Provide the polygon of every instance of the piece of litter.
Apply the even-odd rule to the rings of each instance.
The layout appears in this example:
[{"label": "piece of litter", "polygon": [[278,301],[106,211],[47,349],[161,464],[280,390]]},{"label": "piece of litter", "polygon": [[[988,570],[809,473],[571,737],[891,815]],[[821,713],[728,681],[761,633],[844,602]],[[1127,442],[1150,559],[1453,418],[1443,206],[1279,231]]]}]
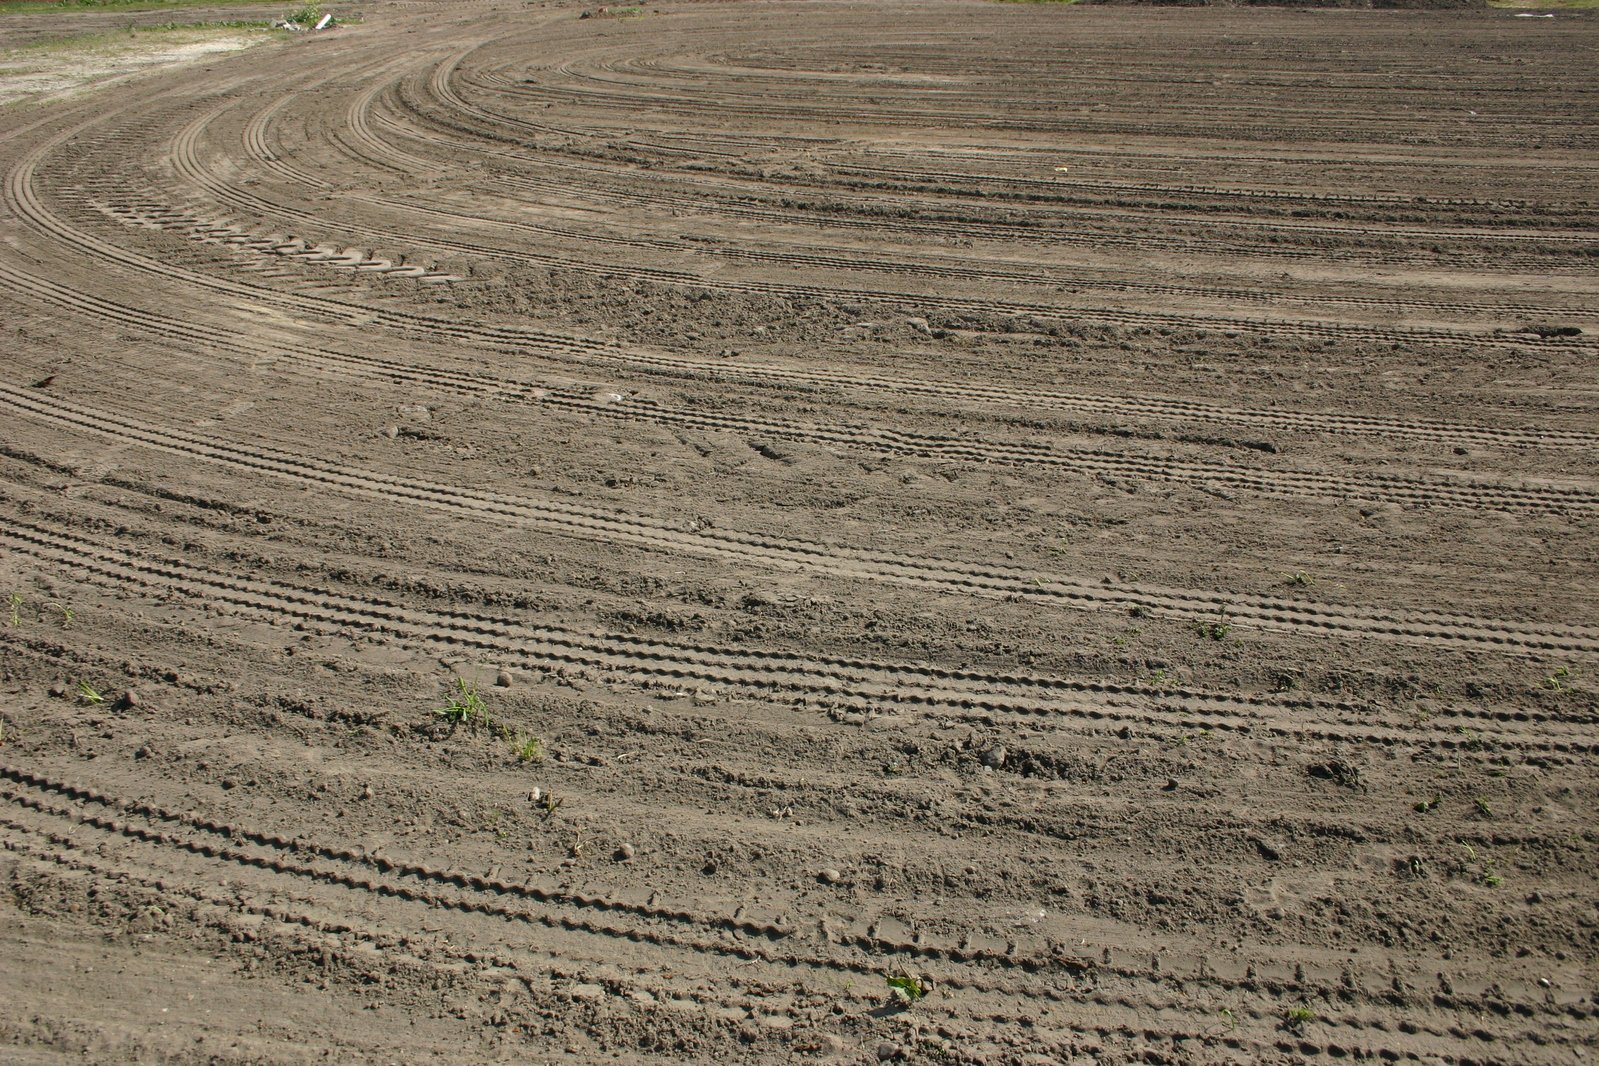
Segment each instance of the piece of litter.
[{"label": "piece of litter", "polygon": [[332,14],[324,14],[320,20],[313,29],[319,31],[325,29],[332,22],[333,18]]},{"label": "piece of litter", "polygon": [[1058,166],[1054,168],[1055,172],[1060,172],[1062,173],[1070,171],[1068,166]]}]

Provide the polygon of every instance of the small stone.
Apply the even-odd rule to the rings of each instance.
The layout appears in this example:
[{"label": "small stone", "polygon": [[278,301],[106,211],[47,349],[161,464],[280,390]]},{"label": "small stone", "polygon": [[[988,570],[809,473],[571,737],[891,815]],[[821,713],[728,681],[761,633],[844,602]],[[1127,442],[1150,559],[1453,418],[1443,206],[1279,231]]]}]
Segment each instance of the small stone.
[{"label": "small stone", "polygon": [[540,787],[535,787],[529,792],[528,799],[530,803],[537,804],[543,800],[544,796],[544,791]]},{"label": "small stone", "polygon": [[1538,983],[1541,987],[1547,989],[1552,988],[1552,981],[1547,978],[1539,978]]},{"label": "small stone", "polygon": [[839,883],[842,876],[838,869],[827,868],[820,871],[817,876],[820,881],[825,884],[832,885]]},{"label": "small stone", "polygon": [[50,686],[47,693],[52,697],[59,698],[66,696],[67,692],[66,685],[57,683]]},{"label": "small stone", "polygon": [[982,765],[992,768],[999,768],[1004,765],[1008,757],[1008,749],[1002,745],[994,745],[983,751],[979,757]]},{"label": "small stone", "polygon": [[605,990],[603,986],[596,984],[585,983],[576,985],[570,990],[572,999],[582,1001],[597,1001],[603,998],[605,994]]},{"label": "small stone", "polygon": [[511,686],[512,682],[512,676],[508,670],[500,669],[496,675],[494,684],[498,687],[507,688]]},{"label": "small stone", "polygon": [[1162,790],[1167,792],[1176,791],[1179,787],[1179,782],[1173,778],[1169,778],[1167,782],[1163,787]]},{"label": "small stone", "polygon": [[141,701],[139,695],[135,690],[129,688],[122,696],[119,702],[121,707],[130,709],[140,706]]},{"label": "small stone", "polygon": [[363,786],[361,793],[361,798],[364,800],[370,800],[374,798],[374,792],[370,785],[368,784]]},{"label": "small stone", "polygon": [[718,864],[714,860],[706,862],[702,868],[702,873],[707,876],[712,876],[716,874],[718,870]]},{"label": "small stone", "polygon": [[395,439],[399,436],[400,430],[397,425],[391,424],[384,428],[383,434],[390,439]]},{"label": "small stone", "polygon": [[615,856],[618,861],[629,861],[633,859],[635,854],[634,846],[630,843],[623,843],[616,849]]},{"label": "small stone", "polygon": [[893,1061],[902,1054],[902,1049],[899,1044],[889,1041],[880,1041],[876,1049],[876,1054],[879,1061]]}]

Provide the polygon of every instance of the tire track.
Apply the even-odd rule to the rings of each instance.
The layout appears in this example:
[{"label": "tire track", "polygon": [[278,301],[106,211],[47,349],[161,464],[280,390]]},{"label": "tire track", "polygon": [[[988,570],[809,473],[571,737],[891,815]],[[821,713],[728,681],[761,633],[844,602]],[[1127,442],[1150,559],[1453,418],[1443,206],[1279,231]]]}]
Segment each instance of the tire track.
[{"label": "tire track", "polygon": [[1334,705],[1330,721],[1278,724],[1285,714],[1317,716],[1329,708],[1314,702],[1226,696],[1017,673],[1005,674],[655,640],[611,634],[591,634],[475,613],[429,609],[215,570],[178,559],[152,557],[102,547],[94,541],[16,519],[0,534],[12,552],[118,591],[145,589],[159,597],[177,597],[213,610],[225,606],[230,618],[255,618],[275,626],[297,625],[328,636],[352,630],[439,654],[470,651],[515,668],[541,672],[566,664],[633,681],[693,681],[769,697],[785,693],[844,700],[860,708],[895,706],[926,714],[976,712],[1068,722],[1136,722],[1149,726],[1466,752],[1503,749],[1582,757],[1599,751],[1580,725],[1561,739],[1549,738],[1549,730],[1485,729],[1472,736],[1447,732],[1441,724],[1422,737],[1417,729],[1377,726],[1357,718],[1344,725]]},{"label": "tire track", "polygon": [[[900,183],[894,187],[941,195],[971,195],[948,188],[950,182],[980,183],[1023,190],[1022,199],[1043,204],[1075,203],[1084,191],[1142,195],[1145,199],[1109,198],[1087,201],[1120,208],[1137,208],[1152,199],[1165,204],[1180,196],[1244,203],[1250,213],[1249,224],[1269,228],[1308,229],[1318,232],[1348,232],[1361,223],[1341,225],[1290,222],[1281,224],[1274,218],[1258,218],[1264,202],[1325,205],[1332,209],[1369,205],[1405,210],[1483,208],[1495,213],[1541,211],[1544,206],[1526,200],[1314,192],[1299,190],[1233,188],[1208,185],[1028,177],[959,171],[940,171],[934,166],[908,168],[841,162],[828,165],[835,173],[873,179],[867,188],[883,188],[887,180]],[[1385,229],[1391,235],[1434,240],[1445,236],[1485,240],[1533,240],[1591,246],[1594,237],[1580,230],[1552,231],[1544,228],[1502,229],[1487,230]],[[459,74],[459,80],[475,88],[505,96],[535,97],[548,87],[542,83],[530,91],[526,81],[490,65]],[[702,159],[708,157],[739,163],[745,158],[740,153],[709,151],[697,142],[687,147],[670,147],[629,137],[628,143]],[[539,124],[539,130],[579,138],[592,135],[588,130]],[[771,141],[748,139],[739,142],[746,151],[772,150],[777,146]],[[889,149],[875,154],[920,160],[924,158],[908,151]],[[1213,220],[1162,215],[1161,219],[1203,225]],[[478,109],[479,114],[508,122],[525,121],[507,115]],[[1591,206],[1580,202],[1569,206],[1578,210]]]},{"label": "tire track", "polygon": [[464,280],[458,276],[377,257],[357,248],[342,248],[326,243],[314,245],[302,238],[278,235],[262,236],[226,222],[204,219],[174,211],[159,204],[135,204],[128,206],[96,204],[109,215],[128,225],[175,231],[191,240],[222,246],[239,251],[288,259],[304,263],[416,281],[423,284],[449,283]]},{"label": "tire track", "polygon": [[[1079,450],[1057,455],[1051,464],[1077,472],[1113,477],[1132,476],[1204,486],[1216,485],[1280,495],[1338,499],[1373,499],[1421,505],[1560,512],[1599,509],[1599,492],[1581,487],[1515,487],[1466,482],[1451,483],[1389,475],[1344,476],[1302,471],[1247,471],[1228,464],[1145,457],[1102,451]],[[9,188],[27,215],[61,239],[108,259],[206,288],[254,296],[302,313],[309,307],[352,324],[372,320],[456,339],[512,340],[519,331],[510,328],[480,329],[406,312],[388,310],[364,311],[356,305],[315,297],[291,296],[210,278],[123,251],[64,225],[33,199],[29,187],[33,163],[31,159],[15,172]],[[21,287],[53,302],[74,302],[71,295],[0,265],[0,276],[9,276]],[[525,341],[538,345],[562,340],[540,332],[526,330]],[[110,312],[122,321],[135,321],[142,313],[123,308]],[[168,335],[185,330],[185,324],[167,321],[157,331]],[[1029,450],[1026,462],[1051,463],[1050,455]],[[1007,457],[1001,448],[985,452],[1002,461]],[[75,302],[87,309],[92,302],[79,297]],[[215,343],[220,331],[211,331],[207,339]],[[96,313],[106,314],[104,306],[95,305]]]},{"label": "tire track", "polygon": [[[757,380],[773,378],[809,386],[837,386],[1038,407],[1041,400],[1053,409],[1218,422],[1324,433],[1354,434],[1362,432],[1397,435],[1448,442],[1551,447],[1599,447],[1599,434],[1489,429],[1423,421],[1246,409],[1238,410],[1190,402],[1073,395],[1045,390],[1031,391],[816,371],[784,372],[775,367],[743,368]],[[374,314],[389,327],[489,345],[517,343],[576,355],[694,375],[726,376],[729,364],[620,351],[609,345],[539,331],[467,326],[435,318],[305,296],[287,297],[271,290],[225,282],[170,267],[96,241],[80,231],[71,230],[47,212],[31,193],[32,172],[51,145],[35,153],[14,171],[7,188],[16,199],[20,213],[46,231],[93,254],[123,262],[136,269],[166,274],[186,283],[266,300],[303,312],[311,308],[343,321],[367,321]],[[269,205],[249,199],[241,207],[254,210]],[[61,137],[63,141],[80,132],[74,129]],[[208,122],[209,116],[201,116],[196,125]]]},{"label": "tire track", "polygon": [[[1343,323],[1167,314],[1100,308],[1076,308],[1011,301],[977,300],[941,294],[909,294],[887,290],[851,289],[770,282],[737,281],[703,276],[695,272],[642,268],[623,263],[594,264],[587,259],[478,245],[444,238],[410,236],[410,241],[440,254],[464,254],[600,276],[620,275],[670,285],[684,285],[751,295],[872,302],[908,309],[935,307],[941,310],[1077,318],[1136,328],[1236,329],[1322,338],[1334,337],[1378,341],[1454,343],[1466,342],[1493,347],[1516,346],[1521,343],[1478,330],[1423,327],[1381,327]],[[205,174],[194,153],[194,140],[199,131],[191,126],[173,143],[174,154],[188,164],[180,168],[185,176],[240,209],[279,215],[291,210],[222,185]],[[359,235],[371,240],[399,240],[398,234],[363,227]],[[473,109],[446,87],[447,102],[464,109]],[[531,132],[549,132],[547,127],[532,125]],[[322,221],[300,213],[307,224]],[[431,81],[438,92],[438,75]],[[438,70],[451,70],[449,62]]]},{"label": "tire track", "polygon": [[[828,986],[827,974],[880,980],[893,955],[883,951],[878,964],[828,957],[815,960],[738,940],[699,940],[623,925],[602,897],[573,895],[603,912],[601,917],[555,915],[548,903],[526,904],[536,888],[417,865],[372,861],[364,853],[254,832],[241,826],[187,818],[148,804],[122,800],[29,772],[0,767],[8,813],[0,816],[9,851],[42,864],[141,889],[157,899],[185,902],[205,912],[195,916],[236,941],[253,942],[268,921],[321,959],[340,958],[358,975],[376,958],[400,959],[428,970],[516,977],[529,992],[538,978],[587,978],[587,965],[603,966],[602,956],[586,962],[563,955],[531,960],[493,951],[487,956],[438,938],[414,954],[409,935],[346,916],[337,894],[382,899],[388,907],[416,905],[466,921],[541,927],[550,932],[590,937],[601,943],[622,940],[671,955],[676,965],[604,981],[621,1003],[629,988],[648,987],[655,998],[700,1012],[719,1006],[743,1012],[752,1003],[746,997],[683,985],[681,960],[721,957],[808,975]],[[1168,1015],[1157,1030],[1137,1018],[1152,1008],[1172,1012],[1172,988],[1182,975],[1133,971],[1126,976],[1057,951],[1043,960],[1007,951],[1002,957],[1028,975],[1018,982],[971,976],[970,970],[941,975],[940,985],[972,1006],[974,1000],[1043,1000],[1063,1005],[1093,1001],[1095,1020],[1074,1025],[1062,1034],[1131,1038],[1196,1039],[1205,1028],[1205,1018]],[[269,903],[206,889],[218,867],[278,889]],[[1411,1026],[1411,1038],[1476,1039],[1431,1025]],[[953,1019],[954,1007],[935,999],[919,1008],[929,1017]],[[1096,991],[1100,969],[1120,979],[1124,992]],[[913,943],[900,956],[925,964],[930,951]],[[1228,1047],[1267,1051],[1270,1045],[1230,1037]],[[849,936],[834,947],[878,946],[870,937]],[[1201,970],[1198,981],[1230,989],[1235,986]],[[1033,1041],[1048,1040],[1051,1030],[1035,1028]],[[987,1020],[1015,1023],[1003,1010]],[[1319,990],[1316,984],[1298,982],[1292,990]],[[1245,1017],[1268,1019],[1259,1009],[1249,1009]],[[1116,1013],[1129,1015],[1128,1023],[1115,1024]]]},{"label": "tire track", "polygon": [[[354,323],[376,319],[389,328],[492,346],[516,343],[568,358],[573,356],[690,377],[712,376],[725,379],[737,373],[753,384],[792,383],[805,387],[843,387],[883,393],[904,392],[941,399],[957,399],[1094,414],[1197,421],[1345,435],[1393,435],[1445,442],[1524,447],[1599,447],[1599,434],[1490,429],[1423,421],[1249,409],[1238,410],[1194,402],[1099,396],[898,379],[870,375],[732,364],[620,350],[605,344],[538,331],[503,327],[478,327],[390,309],[375,309],[321,297],[282,294],[272,290],[208,277],[125,252],[63,225],[20,187],[32,177],[30,166],[10,186],[25,214],[58,238],[98,256],[192,285],[257,299],[287,310],[318,312],[332,320]],[[118,306],[39,281],[0,265],[0,273],[40,298],[134,325],[143,320],[157,334],[180,337],[185,330],[200,332],[203,328]],[[1425,482],[1380,478],[1367,487],[1357,478],[1333,485],[1332,494],[1341,498],[1373,492],[1412,502],[1429,502]],[[1169,467],[1169,477],[1198,476],[1203,484],[1218,479],[1249,488],[1251,478],[1228,466]],[[1072,460],[1102,466],[1114,453],[1081,453]],[[1482,505],[1469,486],[1458,501],[1468,506]],[[1555,491],[1551,497],[1584,503],[1582,490],[1566,495]],[[229,337],[226,332],[210,331],[204,340],[215,345]],[[1318,479],[1315,474],[1302,477],[1299,492]],[[1540,494],[1535,491],[1525,498],[1533,503]]]},{"label": "tire track", "polygon": [[[1123,952],[1105,946],[1106,961],[1088,957],[1088,943],[1028,949],[1013,941],[998,951],[921,936],[906,942],[851,930],[807,930],[776,920],[752,920],[705,913],[691,904],[636,904],[605,895],[540,886],[537,875],[521,883],[372,855],[367,851],[257,830],[110,794],[10,765],[0,764],[0,797],[8,804],[0,822],[12,835],[42,840],[40,856],[113,878],[135,875],[128,852],[145,856],[158,890],[190,895],[225,871],[278,890],[270,910],[232,896],[199,896],[228,914],[253,914],[315,930],[364,936],[351,919],[310,917],[311,909],[350,913],[331,893],[426,907],[469,920],[535,926],[605,942],[624,940],[679,960],[719,956],[821,978],[833,973],[875,979],[907,964],[940,966],[939,987],[967,998],[992,996],[1074,1003],[1091,994],[1099,1007],[1121,1007],[1143,1013],[1167,995],[1189,995],[1195,986],[1236,995],[1274,982],[1223,977],[1198,960],[1197,968],[1147,967],[1110,960]],[[1535,984],[1497,992],[1495,1009],[1550,1021],[1564,1013],[1542,1001]],[[1306,974],[1274,991],[1312,995],[1338,988],[1337,977]],[[1423,987],[1430,975],[1391,966],[1374,987],[1401,979]],[[1459,1011],[1483,1010],[1479,997],[1453,996],[1438,1005]],[[1436,1039],[1456,1036],[1444,1028],[1414,1023],[1406,1033]],[[695,1003],[726,1002],[726,997],[695,990]],[[1383,995],[1365,992],[1352,997],[1376,1006]],[[459,960],[474,961],[470,950],[444,948]],[[496,962],[501,968],[520,969],[509,959]],[[1457,1038],[1472,1043],[1481,1038],[1462,1033]],[[924,1008],[944,1013],[935,1000]]]},{"label": "tire track", "polygon": [[564,535],[666,552],[680,552],[774,569],[908,585],[951,594],[1020,599],[1064,608],[1128,610],[1134,606],[1156,615],[1186,620],[1226,612],[1229,621],[1252,628],[1495,649],[1520,654],[1556,651],[1599,654],[1599,633],[1585,627],[1548,628],[1429,612],[1388,613],[1343,606],[1309,606],[1269,598],[1097,584],[1062,576],[894,554],[721,529],[689,532],[655,519],[379,473],[271,449],[244,447],[139,421],[56,399],[41,399],[25,390],[0,384],[0,407],[20,416],[245,472],[331,489],[347,495],[440,510],[485,521],[528,525]]},{"label": "tire track", "polygon": [[[1443,301],[1322,294],[1311,296],[1247,289],[1202,288],[1121,280],[1103,281],[1061,271],[1042,274],[1019,263],[1002,269],[927,262],[866,259],[846,249],[825,249],[812,254],[697,243],[696,251],[734,261],[848,271],[866,271],[896,276],[1048,286],[1087,285],[1110,291],[1172,295],[1238,302],[1308,304],[1319,307],[1342,306],[1381,311],[1427,311],[1463,317],[1517,317],[1536,320],[1588,316],[1584,310],[1528,304],[1501,303],[1469,305]],[[410,175],[427,174],[436,164],[429,160],[388,146],[375,137],[366,113],[384,87],[380,86],[360,96],[347,114],[348,127],[365,149],[354,156],[365,163]],[[536,232],[559,239],[662,250],[681,250],[671,242],[582,232],[529,224],[498,222],[498,226]],[[490,220],[449,212],[435,207],[422,212],[458,226],[487,224]],[[379,197],[359,196],[359,202],[415,213],[418,207]],[[494,178],[490,184],[518,187],[516,179]],[[508,153],[494,152],[495,158],[514,159]]]}]

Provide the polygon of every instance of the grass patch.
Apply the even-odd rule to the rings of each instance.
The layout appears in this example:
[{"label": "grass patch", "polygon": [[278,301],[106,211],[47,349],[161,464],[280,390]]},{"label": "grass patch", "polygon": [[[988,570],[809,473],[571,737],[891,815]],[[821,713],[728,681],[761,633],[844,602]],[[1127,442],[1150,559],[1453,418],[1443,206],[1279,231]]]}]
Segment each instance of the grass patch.
[{"label": "grass patch", "polygon": [[131,13],[180,9],[199,6],[211,7],[250,4],[260,5],[263,0],[0,0],[0,15],[108,11]]},{"label": "grass patch", "polygon": [[231,20],[216,22],[172,22],[107,31],[46,38],[21,44],[0,58],[21,59],[31,55],[37,56],[57,53],[100,54],[132,49],[143,35],[171,34],[185,43],[201,41],[210,36],[246,32],[267,32],[271,24],[263,21]]},{"label": "grass patch", "polygon": [[475,685],[463,678],[457,677],[455,689],[449,694],[449,701],[445,707],[434,709],[434,714],[455,725],[477,726],[490,724],[486,706]]}]

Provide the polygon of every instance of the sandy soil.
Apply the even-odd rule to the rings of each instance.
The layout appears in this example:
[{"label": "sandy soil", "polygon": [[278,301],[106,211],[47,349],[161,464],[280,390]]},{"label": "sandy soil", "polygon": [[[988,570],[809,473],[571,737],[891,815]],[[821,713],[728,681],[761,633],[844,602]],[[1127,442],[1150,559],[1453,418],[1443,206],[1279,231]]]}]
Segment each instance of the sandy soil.
[{"label": "sandy soil", "polygon": [[123,83],[138,74],[178,66],[246,48],[264,40],[261,34],[202,30],[153,35],[129,35],[113,41],[94,39],[78,44],[69,41],[49,48],[22,48],[0,53],[0,106],[20,101],[47,102],[87,89],[105,91]]},{"label": "sandy soil", "polygon": [[1594,17],[975,4],[679,3],[636,17],[579,18],[580,8],[462,0],[365,4],[366,21],[0,116],[0,607],[0,1057],[10,1061],[1304,1062],[1568,1063],[1598,1053],[1599,389]]}]

